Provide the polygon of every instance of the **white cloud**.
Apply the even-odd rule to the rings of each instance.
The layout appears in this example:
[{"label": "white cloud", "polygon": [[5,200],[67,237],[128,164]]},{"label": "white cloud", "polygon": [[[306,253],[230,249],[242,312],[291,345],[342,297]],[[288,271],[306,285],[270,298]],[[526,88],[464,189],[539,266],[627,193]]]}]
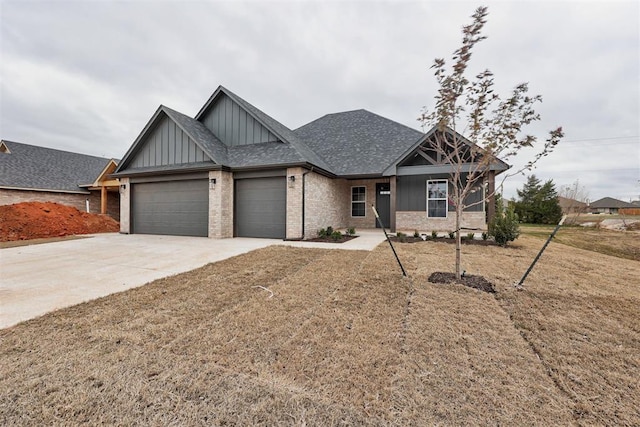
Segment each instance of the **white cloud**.
[{"label": "white cloud", "polygon": [[[161,102],[192,116],[221,83],[293,129],[326,113],[363,107],[418,129],[417,118],[423,106],[432,106],[436,85],[430,67],[435,57],[448,58],[459,43],[461,26],[468,23],[477,4],[468,2],[83,2],[74,1],[24,2],[5,0],[0,5],[0,92],[1,98],[0,137],[98,155],[121,157]],[[531,92],[543,94],[542,121],[530,130],[542,140],[547,130],[563,124],[568,140],[633,136],[625,144],[567,143],[541,162],[535,173],[564,185],[574,181],[572,173],[591,189],[592,196],[630,197],[638,191],[636,168],[640,170],[639,125],[640,74],[639,7],[637,2],[489,2],[488,39],[478,46],[471,68],[493,70],[500,93],[523,81],[530,81]],[[509,184],[513,195],[520,181],[512,180]]]}]

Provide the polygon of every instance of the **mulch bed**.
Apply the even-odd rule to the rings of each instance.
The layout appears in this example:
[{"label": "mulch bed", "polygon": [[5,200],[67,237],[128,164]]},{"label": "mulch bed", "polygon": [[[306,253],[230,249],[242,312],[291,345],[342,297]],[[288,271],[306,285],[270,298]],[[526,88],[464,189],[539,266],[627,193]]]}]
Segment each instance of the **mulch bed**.
[{"label": "mulch bed", "polygon": [[447,284],[456,283],[489,293],[494,293],[496,292],[493,284],[481,276],[473,275],[463,275],[460,280],[456,280],[455,273],[447,272],[433,272],[428,278],[428,282],[439,284]]},{"label": "mulch bed", "polygon": [[342,235],[340,239],[335,240],[335,239],[329,236],[325,237],[319,237],[311,239],[307,239],[306,241],[313,242],[336,243],[343,243],[359,237],[354,235],[355,236]]}]

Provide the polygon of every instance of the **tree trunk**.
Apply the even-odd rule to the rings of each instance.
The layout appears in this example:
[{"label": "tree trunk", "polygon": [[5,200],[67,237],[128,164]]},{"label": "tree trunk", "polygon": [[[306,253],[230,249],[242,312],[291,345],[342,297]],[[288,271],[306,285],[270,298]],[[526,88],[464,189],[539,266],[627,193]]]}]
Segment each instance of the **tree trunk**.
[{"label": "tree trunk", "polygon": [[460,202],[456,207],[456,219],[455,223],[456,231],[456,248],[455,271],[455,275],[456,279],[461,280],[461,232],[460,227],[462,211]]}]

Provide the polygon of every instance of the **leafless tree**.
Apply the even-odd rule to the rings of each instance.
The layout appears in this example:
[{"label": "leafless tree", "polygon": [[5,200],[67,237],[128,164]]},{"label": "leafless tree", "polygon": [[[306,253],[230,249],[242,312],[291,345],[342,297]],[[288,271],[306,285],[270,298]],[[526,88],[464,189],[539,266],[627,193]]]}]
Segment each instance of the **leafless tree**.
[{"label": "leafless tree", "polygon": [[[527,83],[521,83],[504,99],[494,91],[494,75],[487,69],[470,78],[467,73],[474,47],[487,37],[481,34],[488,14],[488,7],[479,7],[472,16],[472,24],[463,27],[462,46],[454,52],[450,70],[443,58],[436,58],[432,67],[439,87],[435,100],[435,109],[430,112],[425,108],[419,119],[425,129],[436,126],[437,130],[429,142],[429,149],[438,153],[438,157],[451,165],[450,179],[453,185],[453,193],[450,198],[455,207],[456,247],[456,259],[455,272],[457,279],[461,278],[461,220],[464,209],[493,199],[496,187],[472,202],[467,202],[468,196],[484,183],[492,166],[501,160],[507,162],[524,148],[536,146],[536,136],[523,133],[523,128],[541,118],[533,106],[543,101],[540,95],[530,96]],[[545,142],[523,168],[503,175],[503,179],[533,168],[541,158],[550,154],[563,136],[562,127],[551,130]]]}]

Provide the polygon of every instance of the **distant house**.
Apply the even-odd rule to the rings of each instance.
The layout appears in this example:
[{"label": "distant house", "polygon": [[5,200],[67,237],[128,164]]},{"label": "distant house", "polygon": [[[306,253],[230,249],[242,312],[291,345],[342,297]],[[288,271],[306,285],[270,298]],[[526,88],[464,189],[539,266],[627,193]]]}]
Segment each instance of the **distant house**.
[{"label": "distant house", "polygon": [[567,215],[574,214],[585,213],[588,211],[588,207],[587,203],[581,202],[577,200],[560,196],[558,198],[559,204],[562,210],[562,213]]},{"label": "distant house", "polygon": [[617,214],[620,209],[629,208],[638,208],[632,204],[610,197],[606,197],[591,203],[589,207],[590,212],[595,213]]},{"label": "distant house", "polygon": [[117,160],[70,152],[4,140],[0,140],[0,206],[23,202],[54,202],[75,207],[86,212],[88,204],[90,212],[107,214],[119,221],[119,181],[109,178],[109,174],[113,173],[117,167]]},{"label": "distant house", "polygon": [[[325,115],[295,130],[290,129],[221,85],[193,118],[161,105],[152,116],[123,158],[113,176],[121,179],[121,233],[137,233],[202,236],[211,238],[246,237],[301,239],[314,237],[320,228],[373,228],[378,225],[371,206],[375,206],[385,227],[395,230],[455,230],[455,208],[451,201],[453,186],[449,174],[453,168],[433,147],[437,135],[452,139],[454,133],[449,129],[421,132],[365,110],[357,110]],[[496,175],[509,168],[504,162],[497,161],[490,166],[469,196],[468,203],[477,202],[463,213],[462,228],[486,228],[486,218],[492,216],[493,203],[482,203],[487,192],[493,194]],[[469,153],[460,153],[463,159],[473,159],[478,150],[460,135],[455,135],[467,143]],[[468,170],[475,165],[469,160],[462,168]]]}]

